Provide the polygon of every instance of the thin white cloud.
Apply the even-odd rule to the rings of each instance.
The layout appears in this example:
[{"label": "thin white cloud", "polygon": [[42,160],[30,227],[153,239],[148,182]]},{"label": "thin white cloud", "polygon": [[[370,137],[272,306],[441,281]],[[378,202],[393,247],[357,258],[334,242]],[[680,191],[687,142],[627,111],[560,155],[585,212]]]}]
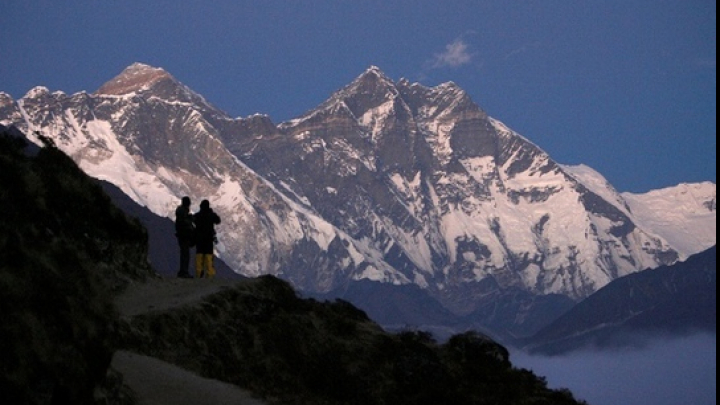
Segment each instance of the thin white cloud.
[{"label": "thin white cloud", "polygon": [[540,44],[540,42],[534,42],[529,44],[525,44],[516,49],[512,50],[505,55],[504,58],[506,60],[514,57],[528,52],[535,49],[539,48]]},{"label": "thin white cloud", "polygon": [[470,63],[472,59],[472,55],[468,52],[468,45],[462,38],[458,38],[451,43],[445,46],[445,51],[441,53],[435,54],[431,68],[452,67],[456,67]]},{"label": "thin white cloud", "polygon": [[506,60],[512,57],[523,53],[527,51],[527,46],[523,45],[523,46],[511,51],[505,55],[504,59]]}]

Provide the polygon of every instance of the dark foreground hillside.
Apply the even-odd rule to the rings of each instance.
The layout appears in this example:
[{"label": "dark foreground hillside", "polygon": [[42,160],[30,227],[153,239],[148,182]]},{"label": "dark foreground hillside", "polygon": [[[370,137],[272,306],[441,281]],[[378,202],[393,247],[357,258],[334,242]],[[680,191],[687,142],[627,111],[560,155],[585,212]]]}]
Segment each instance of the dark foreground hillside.
[{"label": "dark foreground hillside", "polygon": [[120,312],[118,302],[129,290],[175,281],[158,278],[148,262],[147,231],[135,220],[116,208],[97,182],[88,177],[47,139],[47,146],[28,157],[24,141],[0,129],[0,210],[5,217],[0,223],[0,301],[4,320],[0,325],[0,399],[7,404],[136,404],[142,399],[123,383],[123,376],[110,365],[115,352],[132,352],[172,363],[199,375],[245,388],[272,404],[394,404],[554,404],[579,404],[568,390],[549,390],[543,378],[512,366],[505,348],[481,334],[465,333],[438,345],[427,333],[413,330],[390,335],[369,319],[364,312],[343,301],[323,302],[299,297],[289,284],[271,276],[236,281],[206,296],[186,296],[169,306],[153,305],[134,313]]},{"label": "dark foreground hillside", "polygon": [[96,183],[82,172],[69,157],[53,147],[43,148],[26,157],[25,140],[1,132],[0,137],[0,211],[4,217],[0,224],[0,306],[4,320],[0,325],[0,398],[6,404],[90,404],[106,382],[107,369],[118,343],[119,319],[112,300],[113,294],[123,290],[131,280],[140,280],[153,274],[147,262],[147,234],[137,221],[132,220],[114,206]]},{"label": "dark foreground hillside", "polygon": [[291,404],[577,404],[568,391],[550,391],[543,380],[529,371],[512,368],[505,348],[484,336],[473,332],[451,337],[447,343],[439,345],[425,332],[413,331],[391,334],[385,332],[361,311],[344,301],[324,302],[300,298],[288,283],[272,276],[264,276],[243,282],[212,295],[195,305],[136,315],[130,321],[124,348],[182,366],[203,376],[232,383],[250,390],[271,403]]}]

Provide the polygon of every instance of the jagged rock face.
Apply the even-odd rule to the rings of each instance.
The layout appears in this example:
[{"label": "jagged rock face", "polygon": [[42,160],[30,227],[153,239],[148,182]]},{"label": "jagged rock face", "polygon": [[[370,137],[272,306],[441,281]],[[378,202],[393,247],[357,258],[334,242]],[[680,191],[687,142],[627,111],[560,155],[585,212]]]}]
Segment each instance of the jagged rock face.
[{"label": "jagged rock face", "polygon": [[[355,239],[366,240],[406,279],[431,290],[456,312],[472,310],[484,294],[480,281],[487,277],[495,278],[501,287],[520,287],[536,293],[558,292],[574,298],[584,297],[614,278],[635,271],[642,266],[673,262],[678,256],[660,240],[638,229],[626,214],[569,176],[541,150],[488,116],[452,83],[430,88],[401,81],[395,84],[373,67],[348,86],[332,95],[328,101],[304,116],[280,125],[284,136],[258,137],[232,150],[259,173],[281,186]],[[377,277],[365,271],[359,278]],[[636,240],[643,240],[645,246],[635,246]]]},{"label": "jagged rock face", "polygon": [[307,291],[328,292],[360,279],[399,284],[413,283],[428,291],[456,313],[469,313],[481,306],[489,280],[500,289],[515,288],[534,294],[559,293],[575,299],[583,298],[619,276],[678,260],[678,253],[662,239],[637,226],[623,198],[610,187],[595,189],[553,161],[545,152],[482,111],[463,90],[451,82],[431,88],[401,80],[395,84],[374,66],[315,109],[296,119],[276,125],[266,116],[232,119],[160,69],[136,63],[93,94],[64,95],[37,88],[17,103],[0,98],[0,120],[31,132],[37,130],[48,134],[90,174],[112,182],[158,215],[170,216],[181,196],[190,195],[196,203],[207,197],[223,218],[218,254],[235,270],[246,275],[278,274]]}]

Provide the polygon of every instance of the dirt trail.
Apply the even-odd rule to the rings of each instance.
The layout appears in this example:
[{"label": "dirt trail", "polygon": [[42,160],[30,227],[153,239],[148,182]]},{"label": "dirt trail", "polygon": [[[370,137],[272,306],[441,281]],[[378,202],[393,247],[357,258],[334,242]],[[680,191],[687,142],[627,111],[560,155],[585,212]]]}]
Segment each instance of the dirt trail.
[{"label": "dirt trail", "polygon": [[[266,403],[252,397],[251,393],[231,384],[205,378],[189,371],[158,359],[126,351],[119,351],[114,354],[111,367],[123,374],[125,383],[135,392],[139,405],[266,405]],[[133,285],[115,300],[122,317],[131,317],[143,313],[176,307],[200,301],[202,297],[243,282],[242,280],[217,278],[213,279],[195,279],[161,278]]]},{"label": "dirt trail", "polygon": [[266,405],[261,401],[252,397],[251,393],[236,386],[215,380],[204,378],[174,365],[154,358],[125,351],[119,351],[114,356],[112,366],[124,375],[124,381],[135,393],[139,405]]},{"label": "dirt trail", "polygon": [[131,317],[143,313],[168,309],[199,301],[205,296],[212,294],[240,283],[243,280],[222,278],[207,279],[159,278],[142,283],[133,284],[121,295],[115,301],[122,316]]}]

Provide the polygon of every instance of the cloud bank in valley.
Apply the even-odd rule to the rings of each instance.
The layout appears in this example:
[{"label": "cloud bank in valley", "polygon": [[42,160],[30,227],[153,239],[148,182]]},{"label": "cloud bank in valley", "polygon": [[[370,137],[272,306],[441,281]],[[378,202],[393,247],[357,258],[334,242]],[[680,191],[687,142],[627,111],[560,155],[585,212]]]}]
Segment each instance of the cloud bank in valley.
[{"label": "cloud bank in valley", "polygon": [[538,375],[545,376],[551,388],[569,388],[577,398],[587,401],[589,405],[676,405],[681,404],[716,405],[716,335],[700,334],[682,339],[658,340],[641,349],[630,349],[610,351],[585,351],[557,357],[532,356],[519,352],[513,352],[511,360],[515,366],[530,369]]}]

